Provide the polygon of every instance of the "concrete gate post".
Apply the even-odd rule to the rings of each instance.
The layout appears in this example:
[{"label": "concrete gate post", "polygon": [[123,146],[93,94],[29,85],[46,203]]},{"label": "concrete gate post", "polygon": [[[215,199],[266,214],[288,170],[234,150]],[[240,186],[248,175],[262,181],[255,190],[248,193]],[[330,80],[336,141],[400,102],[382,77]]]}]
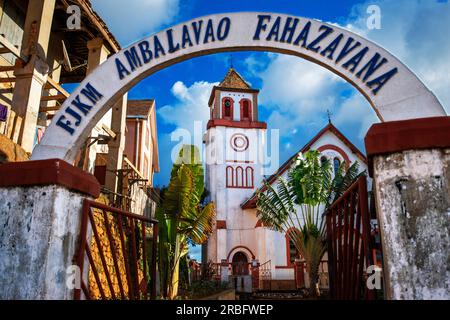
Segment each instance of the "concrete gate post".
[{"label": "concrete gate post", "polygon": [[72,266],[74,255],[78,247],[83,199],[88,198],[97,198],[101,189],[95,177],[59,159],[44,160],[9,163],[0,166],[0,243],[0,299],[73,299],[73,288],[66,285],[71,282],[69,278],[74,275]]},{"label": "concrete gate post", "polygon": [[450,299],[450,126],[450,117],[437,117],[374,124],[369,130],[365,139],[366,150],[368,155],[370,173],[373,178],[377,214],[379,221],[382,241],[384,265],[385,293],[387,299]]}]

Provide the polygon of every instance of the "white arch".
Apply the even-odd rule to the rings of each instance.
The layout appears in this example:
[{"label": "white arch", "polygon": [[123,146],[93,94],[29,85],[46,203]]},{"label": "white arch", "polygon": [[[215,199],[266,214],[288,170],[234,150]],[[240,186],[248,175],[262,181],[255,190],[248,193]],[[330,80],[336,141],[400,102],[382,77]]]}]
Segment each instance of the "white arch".
[{"label": "white arch", "polygon": [[73,162],[79,149],[95,125],[119,97],[123,95],[142,79],[170,65],[195,57],[219,52],[252,50],[277,52],[301,57],[326,68],[348,81],[363,94],[373,107],[381,121],[387,121],[447,115],[435,96],[404,64],[383,48],[347,30],[317,20],[272,13],[247,12],[243,13],[217,14],[191,20],[148,37],[115,54],[86,77],[80,85],[64,103],[45,132],[41,142],[34,150],[31,159],[35,160],[39,159],[58,158]]}]

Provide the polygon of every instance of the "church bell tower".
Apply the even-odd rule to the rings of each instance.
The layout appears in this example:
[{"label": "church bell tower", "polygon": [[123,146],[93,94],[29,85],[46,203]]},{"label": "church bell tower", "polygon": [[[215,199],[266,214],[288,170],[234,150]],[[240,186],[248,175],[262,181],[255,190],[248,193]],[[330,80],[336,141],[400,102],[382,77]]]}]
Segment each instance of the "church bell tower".
[{"label": "church bell tower", "polygon": [[209,99],[210,117],[204,137],[204,141],[206,152],[206,187],[210,193],[210,200],[216,204],[216,218],[214,230],[203,253],[202,261],[206,262],[210,260],[216,263],[228,258],[231,248],[230,237],[240,236],[238,231],[247,228],[248,220],[254,221],[254,217],[245,217],[249,214],[243,211],[240,205],[248,198],[253,195],[257,187],[261,185],[263,178],[263,172],[266,123],[258,121],[258,98],[259,90],[252,88],[232,66],[219,86],[214,86]]}]

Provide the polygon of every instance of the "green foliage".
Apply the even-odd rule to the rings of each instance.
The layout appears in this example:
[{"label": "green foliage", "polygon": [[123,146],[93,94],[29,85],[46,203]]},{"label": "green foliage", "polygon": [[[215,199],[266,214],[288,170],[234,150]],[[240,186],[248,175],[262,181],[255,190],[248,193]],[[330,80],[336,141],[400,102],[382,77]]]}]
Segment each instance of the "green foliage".
[{"label": "green foliage", "polygon": [[306,261],[308,272],[313,283],[317,285],[319,264],[326,250],[326,232],[323,214],[326,209],[345,192],[348,187],[358,178],[358,165],[356,161],[347,171],[345,162],[342,163],[333,177],[331,164],[327,161],[321,163],[319,151],[311,150],[298,157],[294,166],[288,172],[287,180],[278,178],[276,188],[265,181],[265,192],[257,191],[257,203],[258,215],[265,226],[288,235],[298,251]]},{"label": "green foliage", "polygon": [[213,203],[202,205],[201,201],[204,194],[204,175],[198,149],[194,146],[184,145],[180,151],[179,156],[172,168],[169,185],[165,191],[162,205],[157,211],[157,216],[160,223],[160,230],[159,241],[161,285],[164,298],[174,299],[178,293],[179,267],[180,261],[188,253],[188,243],[201,244],[206,241],[212,230],[212,222],[215,215],[215,207]]}]

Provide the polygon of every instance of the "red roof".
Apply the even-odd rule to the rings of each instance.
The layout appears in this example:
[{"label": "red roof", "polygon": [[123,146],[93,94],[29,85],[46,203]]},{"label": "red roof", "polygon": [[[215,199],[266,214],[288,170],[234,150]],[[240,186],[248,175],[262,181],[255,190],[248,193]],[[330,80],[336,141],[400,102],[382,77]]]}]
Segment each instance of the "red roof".
[{"label": "red roof", "polygon": [[[283,163],[277,171],[269,177],[266,181],[271,184],[275,182],[279,176],[281,176],[285,171],[291,167],[291,165],[296,159],[299,153],[304,153],[309,150],[312,145],[321,137],[327,132],[330,131],[336,135],[346,146],[350,148],[352,152],[356,154],[363,162],[367,164],[367,159],[365,155],[353,144],[348,140],[331,122],[326,126],[314,137],[298,152],[291,156],[287,161]],[[251,197],[241,204],[241,208],[246,209],[256,208],[256,191]],[[261,191],[265,191],[265,185],[260,188]]]}]

